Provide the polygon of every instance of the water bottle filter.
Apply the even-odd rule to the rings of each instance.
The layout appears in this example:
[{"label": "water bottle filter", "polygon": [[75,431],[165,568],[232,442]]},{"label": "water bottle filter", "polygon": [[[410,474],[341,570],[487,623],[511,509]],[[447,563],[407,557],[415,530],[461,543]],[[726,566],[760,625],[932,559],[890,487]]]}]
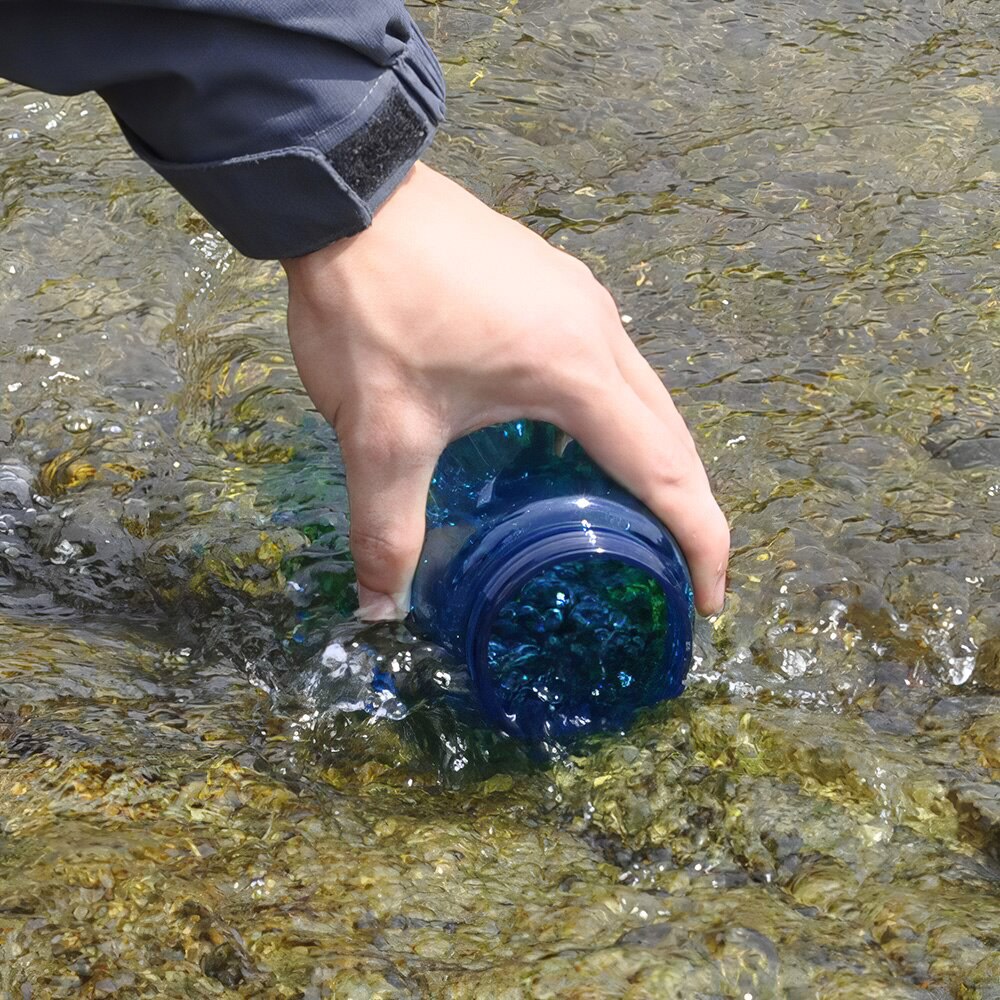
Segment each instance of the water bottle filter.
[{"label": "water bottle filter", "polygon": [[637,708],[679,695],[691,659],[694,612],[690,575],[682,554],[669,532],[645,506],[609,479],[574,441],[564,447],[561,433],[550,424],[521,421],[485,428],[451,444],[440,458],[431,486],[427,512],[427,536],[413,585],[412,622],[415,630],[466,663],[485,714],[509,733],[532,740],[565,740],[579,734],[625,726]]}]

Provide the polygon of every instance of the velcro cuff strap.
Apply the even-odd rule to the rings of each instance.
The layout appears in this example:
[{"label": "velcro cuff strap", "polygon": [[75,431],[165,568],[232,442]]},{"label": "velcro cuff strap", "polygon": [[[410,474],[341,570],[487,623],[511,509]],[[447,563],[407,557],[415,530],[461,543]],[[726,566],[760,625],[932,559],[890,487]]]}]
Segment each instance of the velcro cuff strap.
[{"label": "velcro cuff strap", "polygon": [[394,87],[365,126],[341,142],[329,152],[327,158],[338,174],[362,199],[368,200],[389,181],[401,165],[414,162],[429,137],[431,130],[427,122],[421,118],[399,89]]}]

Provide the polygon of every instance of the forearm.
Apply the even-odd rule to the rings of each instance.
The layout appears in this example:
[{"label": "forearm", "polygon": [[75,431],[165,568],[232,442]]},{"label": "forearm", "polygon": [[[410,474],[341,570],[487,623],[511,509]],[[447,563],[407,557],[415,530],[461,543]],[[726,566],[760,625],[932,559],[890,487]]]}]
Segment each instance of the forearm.
[{"label": "forearm", "polygon": [[304,254],[366,228],[375,210],[395,188],[427,145],[443,113],[443,85],[437,63],[399,0],[346,0],[320,5],[306,1],[275,4],[260,0],[161,0],[157,2],[0,0],[0,74],[59,94],[94,89],[109,103],[135,150],[183,194],[246,255],[276,259]]}]

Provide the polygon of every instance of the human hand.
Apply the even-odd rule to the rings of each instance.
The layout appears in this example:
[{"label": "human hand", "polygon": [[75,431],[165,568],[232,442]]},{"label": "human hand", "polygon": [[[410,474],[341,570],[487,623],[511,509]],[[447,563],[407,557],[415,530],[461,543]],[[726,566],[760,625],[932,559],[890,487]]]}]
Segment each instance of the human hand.
[{"label": "human hand", "polygon": [[460,186],[418,163],[364,232],[306,256],[283,261],[289,283],[288,331],[300,376],[314,404],[337,431],[345,465],[351,513],[351,544],[359,586],[360,616],[371,619],[404,617],[409,608],[409,588],[423,543],[427,492],[439,454],[449,442],[486,425],[524,418],[551,422],[575,438],[595,461],[650,508],[674,534],[690,565],[698,611],[706,615],[722,609],[730,534],[690,435],[662,382],[624,331],[615,302],[582,262],[553,247],[524,226],[494,212]]}]

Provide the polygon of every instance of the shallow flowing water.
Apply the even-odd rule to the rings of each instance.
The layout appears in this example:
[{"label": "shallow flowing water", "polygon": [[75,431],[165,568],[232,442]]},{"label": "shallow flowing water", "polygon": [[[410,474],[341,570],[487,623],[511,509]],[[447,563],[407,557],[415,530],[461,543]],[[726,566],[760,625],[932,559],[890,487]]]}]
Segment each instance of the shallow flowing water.
[{"label": "shallow flowing water", "polygon": [[1000,10],[994,0],[441,0],[415,10],[447,68],[451,119],[429,158],[482,196],[585,259],[619,298],[629,331],[669,383],[695,434],[735,534],[728,606],[716,621],[699,623],[697,664],[687,694],[618,733],[543,760],[480,726],[461,673],[399,627],[354,625],[343,482],[329,432],[309,407],[286,349],[278,269],[239,260],[181,200],[135,160],[94,97],[54,98],[5,84],[0,96],[0,997],[671,998],[1000,998]]}]

